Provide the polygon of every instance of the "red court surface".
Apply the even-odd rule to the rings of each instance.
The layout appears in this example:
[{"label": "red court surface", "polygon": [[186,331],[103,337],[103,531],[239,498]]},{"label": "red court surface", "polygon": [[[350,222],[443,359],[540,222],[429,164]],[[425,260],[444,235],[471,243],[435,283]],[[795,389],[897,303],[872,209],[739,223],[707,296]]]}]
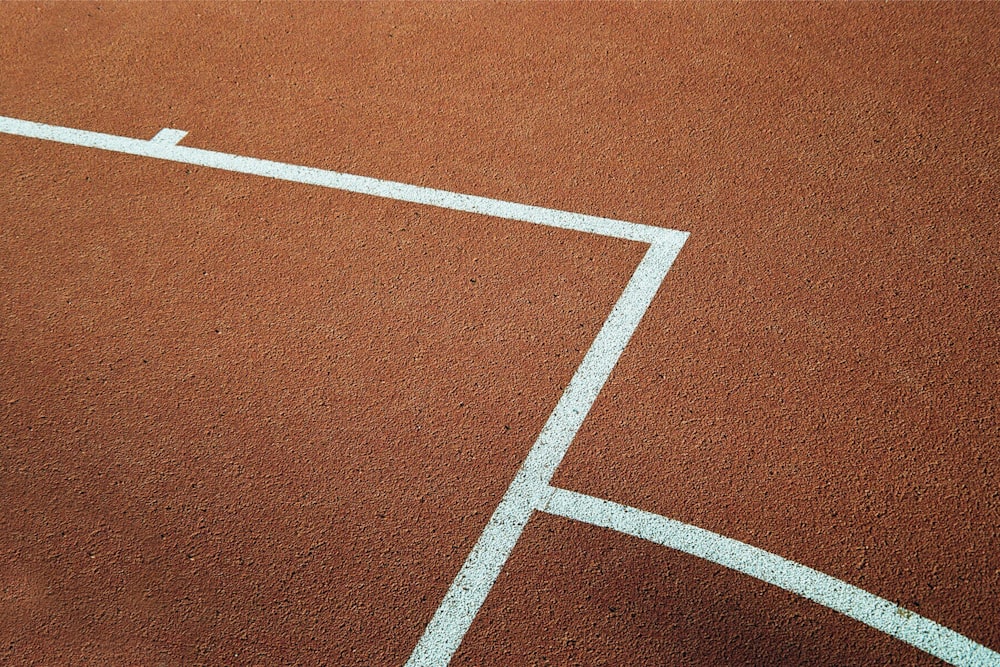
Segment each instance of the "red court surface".
[{"label": "red court surface", "polygon": [[[856,5],[770,4],[21,4],[0,6],[0,116],[139,139],[175,127],[189,146],[680,230],[690,234],[550,484],[700,527],[822,572],[951,630],[968,643],[1000,651],[1000,532],[998,203],[1000,187],[1000,10],[989,4]],[[0,132],[0,661],[11,664],[402,664],[407,661],[646,250],[641,243]],[[535,511],[452,658],[452,664],[940,664],[938,658],[852,618],[753,577],[614,530]]]},{"label": "red court surface", "polygon": [[[59,657],[81,650],[101,661],[158,660],[165,640],[183,663],[226,655],[270,662],[312,659],[402,662],[485,522],[623,284],[631,253],[628,244],[442,211],[288,184],[250,184],[248,178],[25,141],[4,156],[13,206],[5,206],[5,337],[5,560],[15,597],[8,609],[14,649]],[[61,165],[54,179],[31,176]]]},{"label": "red court surface", "polygon": [[732,664],[933,665],[941,662],[899,641],[837,613],[756,580],[663,547],[562,518],[540,515],[531,524],[452,664],[587,664]]}]

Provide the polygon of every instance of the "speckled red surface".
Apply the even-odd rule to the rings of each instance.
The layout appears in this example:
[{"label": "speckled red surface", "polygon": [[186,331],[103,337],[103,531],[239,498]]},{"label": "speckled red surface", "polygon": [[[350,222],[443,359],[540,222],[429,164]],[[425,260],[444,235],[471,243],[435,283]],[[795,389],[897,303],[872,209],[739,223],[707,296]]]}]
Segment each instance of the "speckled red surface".
[{"label": "speckled red surface", "polygon": [[[998,491],[998,204],[1000,185],[1000,11],[993,5],[760,5],[198,4],[13,4],[0,7],[0,115],[136,137],[151,137],[164,126],[188,130],[185,144],[682,229],[692,235],[556,476],[555,483],[708,528],[837,576],[1000,650],[1000,495]],[[412,647],[642,252],[636,244],[0,135],[0,659],[13,664],[401,664]],[[638,540],[540,515],[532,521],[456,658],[456,664],[934,664],[932,659],[865,626],[748,578]]]}]

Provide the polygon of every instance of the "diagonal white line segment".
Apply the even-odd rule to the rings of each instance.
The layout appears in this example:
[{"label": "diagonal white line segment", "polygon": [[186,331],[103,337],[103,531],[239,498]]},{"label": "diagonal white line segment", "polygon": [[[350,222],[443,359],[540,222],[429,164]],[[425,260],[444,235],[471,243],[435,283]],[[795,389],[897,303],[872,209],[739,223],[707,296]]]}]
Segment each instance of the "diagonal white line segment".
[{"label": "diagonal white line segment", "polygon": [[407,667],[447,665],[486,598],[534,510],[547,492],[549,482],[599,393],[647,309],[667,272],[681,248],[681,243],[661,242],[650,247],[599,332],[480,537],[454,580],[407,663]]}]

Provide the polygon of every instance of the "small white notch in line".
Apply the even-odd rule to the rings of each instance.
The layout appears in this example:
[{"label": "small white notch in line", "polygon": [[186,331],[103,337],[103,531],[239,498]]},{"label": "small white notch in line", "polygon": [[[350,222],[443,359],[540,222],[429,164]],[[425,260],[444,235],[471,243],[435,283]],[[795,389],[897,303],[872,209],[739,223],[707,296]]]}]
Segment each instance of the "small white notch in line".
[{"label": "small white notch in line", "polygon": [[186,136],[187,131],[169,128],[163,128],[149,141],[153,143],[168,145],[176,145]]}]

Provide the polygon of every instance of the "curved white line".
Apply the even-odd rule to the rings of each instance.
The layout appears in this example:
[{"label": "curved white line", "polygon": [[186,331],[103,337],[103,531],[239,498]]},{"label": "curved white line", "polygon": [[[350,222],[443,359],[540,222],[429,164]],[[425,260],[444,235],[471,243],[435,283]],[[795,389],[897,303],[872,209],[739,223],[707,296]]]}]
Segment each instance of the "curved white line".
[{"label": "curved white line", "polygon": [[688,524],[606,500],[562,489],[552,488],[549,496],[538,506],[541,511],[624,533],[701,558],[777,586],[848,616],[954,665],[964,667],[1000,666],[1000,654],[956,632],[880,597],[830,576],[772,553]]}]

